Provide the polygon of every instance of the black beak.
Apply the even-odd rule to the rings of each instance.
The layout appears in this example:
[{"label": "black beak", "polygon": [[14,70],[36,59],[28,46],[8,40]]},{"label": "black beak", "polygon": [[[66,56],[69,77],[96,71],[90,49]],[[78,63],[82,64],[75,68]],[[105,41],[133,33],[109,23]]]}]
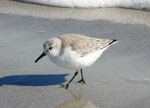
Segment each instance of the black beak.
[{"label": "black beak", "polygon": [[46,55],[44,52],[35,60],[35,63],[39,61],[40,59]]}]

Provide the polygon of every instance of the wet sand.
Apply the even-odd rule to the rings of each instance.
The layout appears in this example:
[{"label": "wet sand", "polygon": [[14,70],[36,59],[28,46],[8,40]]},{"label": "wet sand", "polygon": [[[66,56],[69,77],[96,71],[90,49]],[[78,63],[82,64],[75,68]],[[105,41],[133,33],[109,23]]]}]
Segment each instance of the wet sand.
[{"label": "wet sand", "polygon": [[128,24],[126,23],[135,24],[143,24],[149,26],[150,26],[150,19],[149,21],[150,15],[150,11],[145,11],[128,9],[118,8],[100,8],[88,9],[70,8],[63,8],[46,6],[33,4],[26,3],[20,2],[16,2],[16,0],[1,0],[0,3],[0,13],[11,14],[15,14],[28,16],[32,16],[40,18],[53,19],[72,19],[88,21],[95,20],[100,20],[98,19],[110,21],[117,23],[121,23]]},{"label": "wet sand", "polygon": [[[95,18],[94,15],[88,18],[86,13],[84,18],[78,16],[80,12],[74,11],[77,9],[70,9],[78,14],[72,14],[68,13],[60,14],[60,8],[52,7],[47,7],[31,4],[23,4],[12,1],[5,2],[2,0],[0,4],[0,47],[1,51],[0,56],[0,107],[5,108],[60,108],[72,106],[77,107],[83,107],[87,106],[91,108],[150,108],[150,70],[149,66],[150,62],[150,43],[150,29],[149,25],[150,20],[148,12],[137,11],[125,9],[114,9],[115,15],[117,19],[114,17],[110,18],[107,14],[102,13],[101,17]],[[54,64],[46,57],[36,64],[35,65],[34,61],[42,51],[42,45],[45,40],[50,37],[56,37],[66,33],[77,33],[93,37],[106,38],[115,38],[119,40],[119,43],[110,47],[94,65],[84,70],[86,85],[77,84],[77,82],[80,78],[80,76],[77,77],[71,85],[69,91],[59,87],[60,83],[66,83],[72,76],[74,71],[65,69]],[[46,8],[55,12],[47,17],[37,11],[37,17],[33,11],[33,7]],[[134,12],[133,17],[129,13],[129,20],[124,20],[125,15],[118,12],[119,11],[126,13]],[[22,9],[22,14],[18,13],[15,9]],[[7,5],[3,5],[3,12],[1,3],[10,5],[10,7],[4,7]],[[135,17],[137,13],[146,16]],[[33,12],[32,16],[24,13]],[[63,10],[70,11],[68,8],[62,8]],[[88,13],[89,11],[85,9],[84,12]],[[106,8],[107,12],[112,10]],[[103,9],[96,9],[102,12]],[[30,6],[27,9],[26,6]],[[59,10],[57,14],[57,9]]]}]

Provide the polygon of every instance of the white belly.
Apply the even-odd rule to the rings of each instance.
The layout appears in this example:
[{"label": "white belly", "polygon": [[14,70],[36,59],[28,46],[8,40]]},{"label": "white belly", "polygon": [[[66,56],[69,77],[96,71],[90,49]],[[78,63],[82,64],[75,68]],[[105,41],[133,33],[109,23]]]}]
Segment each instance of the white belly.
[{"label": "white belly", "polygon": [[108,48],[105,48],[101,50],[85,55],[87,56],[80,57],[82,56],[78,53],[74,51],[73,51],[69,48],[65,48],[64,53],[61,55],[54,56],[50,55],[48,55],[51,61],[60,66],[71,69],[75,69],[76,70],[90,66],[100,57],[103,51],[107,49]]}]

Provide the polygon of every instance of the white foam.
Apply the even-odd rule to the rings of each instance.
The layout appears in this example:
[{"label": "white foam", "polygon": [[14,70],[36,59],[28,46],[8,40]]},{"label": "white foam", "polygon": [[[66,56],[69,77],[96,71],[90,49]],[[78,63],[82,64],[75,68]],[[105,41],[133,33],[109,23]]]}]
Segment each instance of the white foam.
[{"label": "white foam", "polygon": [[53,6],[66,7],[72,7],[87,8],[102,7],[120,7],[127,8],[142,9],[148,9],[149,11],[150,7],[150,0],[17,0],[19,1],[31,3],[35,3],[40,4]]}]

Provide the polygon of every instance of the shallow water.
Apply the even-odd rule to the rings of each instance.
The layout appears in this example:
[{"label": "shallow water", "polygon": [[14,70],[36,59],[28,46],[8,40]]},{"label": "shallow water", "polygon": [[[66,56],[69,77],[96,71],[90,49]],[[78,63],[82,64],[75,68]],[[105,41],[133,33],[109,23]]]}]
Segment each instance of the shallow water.
[{"label": "shallow water", "polygon": [[[0,14],[0,46],[1,50],[0,57],[0,99],[2,107],[23,107],[21,108],[30,107],[42,107],[46,108],[53,107],[58,107],[65,104],[66,105],[74,104],[75,105],[81,103],[81,105],[90,105],[95,107],[112,108],[123,108],[130,107],[135,108],[140,107],[145,108],[149,108],[150,98],[149,94],[150,89],[149,56],[150,52],[149,48],[150,46],[149,42],[150,42],[149,36],[150,34],[149,27],[145,25],[133,24],[125,24],[119,23],[117,24],[112,22],[100,20],[86,21],[82,21],[71,19],[49,19],[37,18],[29,16],[25,16],[11,15]],[[65,33],[77,33],[86,35],[94,37],[105,38],[115,38],[119,40],[119,43],[114,45],[108,49],[96,63],[92,66],[84,70],[84,75],[87,83],[83,87],[83,91],[81,94],[81,98],[77,100],[72,97],[72,94],[59,86],[60,83],[66,83],[72,76],[74,74],[72,70],[68,70],[55,65],[46,57],[42,59],[39,63],[35,64],[34,61],[39,55],[42,51],[42,45],[45,40],[50,37],[55,37]],[[71,85],[70,88],[76,95],[80,95],[80,84],[77,84],[77,81],[81,78],[78,76]],[[52,78],[48,81],[45,81],[49,79],[47,78]],[[56,79],[52,81],[52,79]]]},{"label": "shallow water", "polygon": [[[18,107],[23,108],[29,107],[36,108],[41,107],[45,108],[56,107],[56,108],[74,104],[74,106],[78,105],[83,106],[89,105],[91,108],[95,107],[104,108],[149,108],[150,104],[150,70],[149,66],[150,62],[149,60],[150,50],[150,32],[149,28],[150,22],[150,16],[149,12],[125,9],[106,8],[96,9],[70,9],[64,8],[48,7],[31,4],[27,4],[15,2],[16,1],[0,0],[0,46],[1,50],[0,57],[0,106],[4,108],[14,108]],[[66,33],[77,33],[93,37],[104,38],[114,38],[119,40],[119,43],[110,47],[94,65],[84,70],[84,74],[86,82],[86,85],[82,86],[76,82],[80,79],[79,75],[70,86],[70,91],[67,91],[59,86],[60,83],[66,83],[72,76],[74,71],[65,69],[55,65],[46,57],[36,64],[34,62],[35,60],[43,50],[42,45],[47,38],[59,36]]]}]

